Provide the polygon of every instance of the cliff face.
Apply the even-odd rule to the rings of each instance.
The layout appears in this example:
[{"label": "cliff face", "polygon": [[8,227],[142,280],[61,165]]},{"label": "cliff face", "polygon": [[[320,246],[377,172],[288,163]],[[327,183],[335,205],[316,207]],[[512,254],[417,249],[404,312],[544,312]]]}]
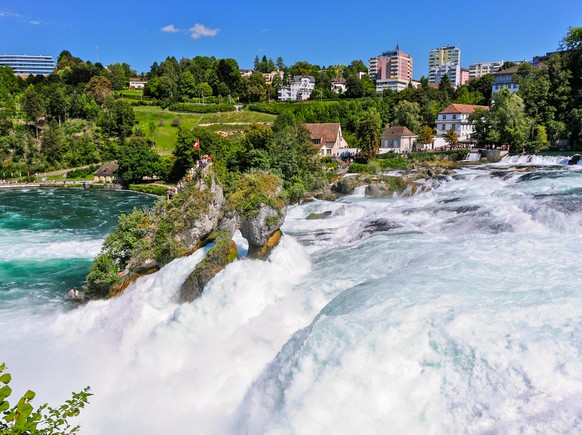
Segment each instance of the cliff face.
[{"label": "cliff face", "polygon": [[237,228],[249,242],[249,256],[265,258],[280,236],[280,227],[284,221],[286,213],[286,205],[279,178],[271,174],[261,173],[246,174],[237,185],[237,190],[227,198],[211,167],[198,171],[195,181],[188,182],[171,200],[159,200],[151,211],[136,210],[132,214],[120,218],[120,224],[115,231],[106,241],[87,278],[86,297],[91,298],[109,297],[120,293],[132,282],[140,276],[156,271],[174,259],[191,253],[203,246],[213,243],[205,258],[185,281],[177,297],[182,301],[190,301],[199,296],[210,279],[238,256],[232,237]]}]

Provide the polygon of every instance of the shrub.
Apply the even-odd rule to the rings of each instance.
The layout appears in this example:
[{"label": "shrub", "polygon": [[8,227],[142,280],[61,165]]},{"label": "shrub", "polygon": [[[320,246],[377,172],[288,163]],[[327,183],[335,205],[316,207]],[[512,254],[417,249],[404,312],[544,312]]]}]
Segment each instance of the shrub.
[{"label": "shrub", "polygon": [[130,184],[128,188],[130,190],[138,192],[143,193],[159,196],[165,196],[167,192],[167,188],[163,186],[155,185],[150,185],[146,184],[142,185],[138,184]]},{"label": "shrub", "polygon": [[205,104],[205,105],[185,103],[174,103],[168,107],[168,110],[175,112],[200,113],[212,113],[234,111],[237,109],[233,105],[227,104]]},{"label": "shrub", "polygon": [[359,163],[353,163],[349,166],[348,173],[367,173],[369,172],[367,164]]},{"label": "shrub", "polygon": [[0,385],[4,384],[0,389],[0,412],[4,415],[0,422],[0,433],[5,434],[70,434],[77,433],[79,426],[72,427],[68,421],[69,418],[78,416],[82,408],[88,403],[88,399],[91,394],[88,387],[78,393],[72,393],[72,399],[68,400],[62,405],[54,408],[45,403],[35,411],[31,402],[37,395],[29,389],[12,408],[7,399],[13,391],[8,385],[12,379],[10,374],[5,372],[6,367],[4,363],[0,365]]},{"label": "shrub", "polygon": [[105,254],[100,254],[93,263],[87,278],[86,291],[86,297],[91,298],[101,298],[106,297],[113,284],[117,282],[119,278],[117,274],[118,270],[112,258]]}]

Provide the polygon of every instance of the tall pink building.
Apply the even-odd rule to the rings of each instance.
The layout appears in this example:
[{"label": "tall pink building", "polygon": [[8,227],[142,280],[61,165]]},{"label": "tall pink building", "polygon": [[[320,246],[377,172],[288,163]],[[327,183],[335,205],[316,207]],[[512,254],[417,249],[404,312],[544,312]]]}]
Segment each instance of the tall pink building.
[{"label": "tall pink building", "polygon": [[411,56],[401,51],[397,45],[396,50],[384,52],[380,55],[370,59],[369,64],[369,71],[371,78],[376,80],[376,91],[380,93],[386,90],[400,91],[406,88],[412,81],[413,60]]}]

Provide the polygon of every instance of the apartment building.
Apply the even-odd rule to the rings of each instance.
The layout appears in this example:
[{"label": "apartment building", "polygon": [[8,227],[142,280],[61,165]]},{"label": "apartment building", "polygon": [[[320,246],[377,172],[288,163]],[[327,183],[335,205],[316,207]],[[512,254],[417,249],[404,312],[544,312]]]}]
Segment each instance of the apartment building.
[{"label": "apartment building", "polygon": [[443,76],[446,74],[448,76],[451,83],[455,88],[461,85],[461,51],[458,47],[452,46],[445,46],[437,48],[431,49],[429,53],[429,72],[428,77],[429,83],[438,84]]},{"label": "apartment building", "polygon": [[482,77],[486,75],[495,73],[501,68],[505,61],[493,61],[491,62],[483,62],[470,65],[469,70],[469,79],[476,79]]},{"label": "apartment building", "polygon": [[376,92],[380,93],[386,90],[400,91],[406,88],[412,80],[413,68],[413,58],[408,54],[401,51],[397,45],[395,50],[383,52],[382,54],[369,60],[369,68],[370,76],[376,83]]},{"label": "apartment building", "polygon": [[8,55],[0,55],[0,66],[7,66],[11,67],[15,74],[20,76],[37,75],[48,75],[52,73],[56,66],[55,59],[51,56],[47,56],[41,55],[37,56],[33,55]]}]

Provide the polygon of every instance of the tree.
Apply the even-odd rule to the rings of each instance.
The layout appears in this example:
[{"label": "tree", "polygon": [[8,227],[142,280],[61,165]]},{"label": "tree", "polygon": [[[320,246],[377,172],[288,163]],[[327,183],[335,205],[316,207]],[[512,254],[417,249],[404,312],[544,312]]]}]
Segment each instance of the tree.
[{"label": "tree", "polygon": [[130,77],[126,75],[128,71],[128,65],[126,64],[115,63],[108,66],[106,70],[106,77],[110,80],[113,90],[120,91],[128,88],[129,82]]},{"label": "tree", "polygon": [[443,93],[447,95],[449,99],[452,99],[454,95],[455,91],[450,81],[448,74],[444,74],[441,79],[439,83],[439,90]]},{"label": "tree", "polygon": [[376,157],[379,147],[382,122],[379,114],[376,108],[372,107],[365,112],[359,120],[356,134],[360,142],[360,148],[359,155],[363,158],[370,160]]},{"label": "tree", "polygon": [[213,90],[211,86],[207,83],[203,82],[204,83],[200,83],[197,87],[197,95],[203,98],[205,97],[212,96],[213,94]]},{"label": "tree", "polygon": [[509,89],[503,89],[494,95],[495,103],[489,111],[477,109],[469,118],[473,124],[477,135],[480,141],[491,143],[498,145],[505,144],[509,144],[517,148],[525,147],[528,136],[528,132],[533,121],[526,116],[523,101],[521,97],[515,93],[510,93]]},{"label": "tree", "polygon": [[151,177],[157,174],[159,161],[159,156],[152,147],[153,144],[143,137],[133,136],[128,138],[120,148],[120,155],[118,159],[119,168],[118,169],[118,174],[123,184],[127,186],[129,184],[141,181],[145,177]]},{"label": "tree", "polygon": [[217,85],[221,82],[225,83],[232,92],[236,90],[241,80],[241,76],[240,69],[236,60],[231,58],[225,59],[220,59],[217,64],[216,71],[217,81]]},{"label": "tree", "polygon": [[70,104],[70,100],[67,94],[67,90],[65,86],[54,84],[49,87],[49,91],[47,97],[47,111],[50,116],[58,120],[59,125],[61,125],[62,121],[66,119],[67,112],[69,109]]},{"label": "tree", "polygon": [[85,93],[92,96],[96,102],[100,105],[102,105],[107,97],[113,95],[113,88],[111,82],[106,77],[102,76],[93,76],[86,85],[85,89]]},{"label": "tree", "polygon": [[92,395],[88,386],[80,392],[72,394],[72,399],[66,401],[63,405],[53,408],[46,403],[35,409],[31,403],[36,395],[33,391],[29,390],[21,397],[15,405],[11,406],[8,399],[13,390],[8,385],[12,379],[11,375],[6,372],[6,367],[4,363],[0,365],[0,385],[4,385],[0,389],[0,413],[4,414],[0,422],[0,430],[2,434],[74,434],[79,430],[79,426],[72,427],[68,420],[79,415],[81,410],[88,402],[88,398]]},{"label": "tree", "polygon": [[423,144],[432,144],[434,139],[434,132],[432,127],[424,125],[420,130],[418,134],[418,143]]},{"label": "tree", "polygon": [[102,111],[99,117],[98,123],[109,136],[116,136],[122,138],[128,137],[131,133],[135,122],[135,115],[133,109],[130,104],[123,100],[114,100],[110,98],[105,101],[103,113]]},{"label": "tree", "polygon": [[188,70],[185,70],[180,76],[178,84],[179,93],[182,99],[187,99],[196,97],[196,82],[192,73]]},{"label": "tree", "polygon": [[55,120],[51,120],[48,124],[48,126],[44,128],[41,139],[42,147],[42,151],[48,162],[54,166],[60,165],[63,154],[65,151],[65,135],[62,129]]},{"label": "tree", "polygon": [[445,132],[443,136],[445,140],[449,145],[449,146],[453,146],[457,144],[459,139],[457,134],[454,128],[452,128]]},{"label": "tree", "polygon": [[282,57],[278,57],[276,61],[276,64],[277,70],[281,71],[285,69],[285,65]]},{"label": "tree", "polygon": [[345,95],[349,98],[360,98],[364,96],[366,92],[361,80],[355,75],[350,75],[346,80],[346,91]]},{"label": "tree", "polygon": [[38,123],[40,119],[44,116],[46,112],[45,103],[40,94],[35,90],[33,86],[30,86],[24,95],[24,110],[27,116],[30,120],[34,122],[36,132],[36,136],[38,139]]},{"label": "tree", "polygon": [[394,109],[394,124],[396,125],[405,126],[415,133],[419,133],[421,126],[420,105],[416,102],[412,102],[405,100],[403,100],[398,102]]}]

